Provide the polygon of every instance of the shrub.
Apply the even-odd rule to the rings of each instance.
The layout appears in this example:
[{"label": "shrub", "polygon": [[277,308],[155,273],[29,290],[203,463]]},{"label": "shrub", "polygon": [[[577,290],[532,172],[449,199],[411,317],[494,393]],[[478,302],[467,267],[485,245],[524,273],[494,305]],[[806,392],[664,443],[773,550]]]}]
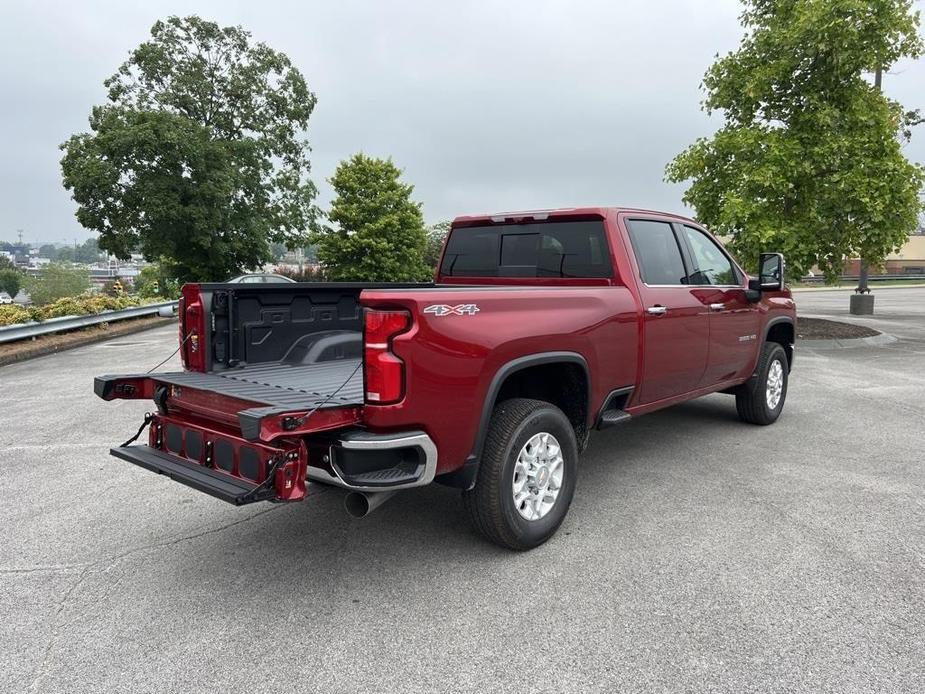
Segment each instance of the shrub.
[{"label": "shrub", "polygon": [[305,265],[301,273],[297,268],[291,267],[283,267],[275,270],[276,273],[290,278],[298,282],[311,282],[326,281],[326,276],[323,268],[319,266]]},{"label": "shrub", "polygon": [[0,326],[6,326],[31,321],[30,311],[24,307],[17,305],[0,305]]},{"label": "shrub", "polygon": [[100,295],[84,295],[76,297],[64,297],[43,306],[24,307],[16,305],[6,305],[0,306],[0,326],[10,325],[34,321],[40,321],[67,316],[96,314],[105,311],[118,310],[146,303],[138,297],[130,297],[126,296],[114,297]]}]

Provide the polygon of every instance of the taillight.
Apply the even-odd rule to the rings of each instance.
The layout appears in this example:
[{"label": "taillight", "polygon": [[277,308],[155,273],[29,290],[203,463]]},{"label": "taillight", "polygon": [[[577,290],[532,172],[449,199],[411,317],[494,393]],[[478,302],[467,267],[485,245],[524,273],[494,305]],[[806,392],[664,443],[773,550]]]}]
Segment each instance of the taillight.
[{"label": "taillight", "polygon": [[408,330],[411,324],[411,315],[406,311],[384,311],[368,309],[365,314],[364,355],[366,402],[377,405],[390,404],[400,401],[403,397],[404,383],[404,362],[391,352],[391,341],[395,336]]},{"label": "taillight", "polygon": [[181,332],[181,347],[180,352],[183,365],[187,370],[204,372],[206,362],[203,347],[204,323],[204,315],[199,286],[195,284],[185,284],[182,289],[182,297],[179,303]]}]

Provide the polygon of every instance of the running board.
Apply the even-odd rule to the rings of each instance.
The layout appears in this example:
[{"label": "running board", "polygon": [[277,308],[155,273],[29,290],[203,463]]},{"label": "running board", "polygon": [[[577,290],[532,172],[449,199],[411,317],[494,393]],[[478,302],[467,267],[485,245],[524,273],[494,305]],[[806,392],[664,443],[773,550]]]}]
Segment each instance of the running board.
[{"label": "running board", "polygon": [[199,464],[186,461],[144,445],[134,445],[113,448],[109,451],[112,455],[151,471],[168,476],[175,481],[235,505],[240,505],[275,498],[275,492],[272,486],[262,489],[256,494],[252,493],[258,486],[224,473],[216,471]]},{"label": "running board", "polygon": [[624,411],[620,410],[609,410],[602,413],[598,425],[597,429],[603,429],[622,424],[628,421],[632,418],[631,415]]}]

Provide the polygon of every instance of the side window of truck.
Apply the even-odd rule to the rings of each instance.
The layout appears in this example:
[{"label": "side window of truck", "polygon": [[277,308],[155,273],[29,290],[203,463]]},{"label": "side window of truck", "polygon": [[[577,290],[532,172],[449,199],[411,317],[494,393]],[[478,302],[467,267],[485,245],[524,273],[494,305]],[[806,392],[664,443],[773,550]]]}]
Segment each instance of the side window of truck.
[{"label": "side window of truck", "polygon": [[670,223],[651,220],[627,220],[628,231],[643,283],[650,285],[684,285],[688,283],[686,270],[683,263],[681,251]]},{"label": "side window of truck", "polygon": [[738,285],[740,281],[737,271],[727,256],[715,242],[700,230],[684,225],[683,230],[689,244],[696,267],[693,271],[690,278],[690,285]]}]

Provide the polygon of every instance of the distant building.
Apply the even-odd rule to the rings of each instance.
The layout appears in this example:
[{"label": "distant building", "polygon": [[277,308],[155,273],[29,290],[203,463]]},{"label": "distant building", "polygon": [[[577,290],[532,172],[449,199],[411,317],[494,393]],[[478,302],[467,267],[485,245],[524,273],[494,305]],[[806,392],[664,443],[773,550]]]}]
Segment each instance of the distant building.
[{"label": "distant building", "polygon": [[[871,274],[906,275],[925,275],[925,228],[921,228],[910,236],[906,243],[895,253],[888,255],[883,267],[878,270],[873,270]],[[860,264],[859,259],[851,259],[846,264],[844,275],[855,276],[859,274]]]}]

